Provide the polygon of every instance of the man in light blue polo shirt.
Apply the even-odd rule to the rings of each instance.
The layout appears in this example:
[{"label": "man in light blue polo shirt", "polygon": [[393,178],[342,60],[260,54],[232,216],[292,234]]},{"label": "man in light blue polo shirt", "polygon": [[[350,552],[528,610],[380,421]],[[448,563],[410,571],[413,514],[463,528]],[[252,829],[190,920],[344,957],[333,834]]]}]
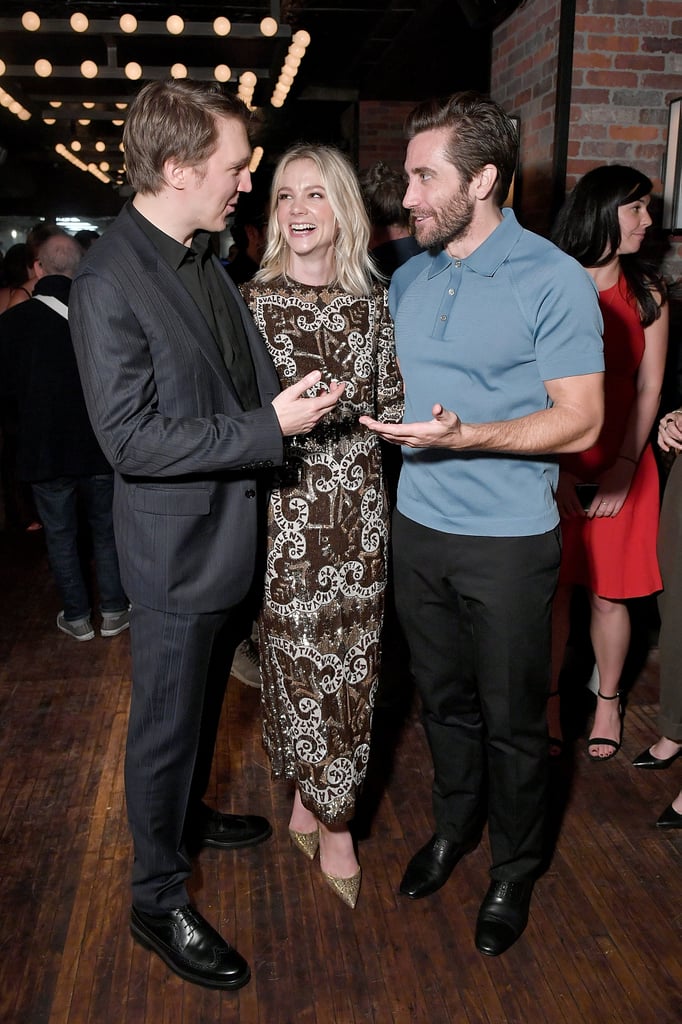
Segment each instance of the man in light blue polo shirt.
[{"label": "man in light blue polo shirt", "polygon": [[533,885],[542,862],[548,748],[545,709],[550,673],[550,611],[561,557],[556,503],[557,453],[585,450],[597,439],[603,416],[601,321],[595,288],[583,268],[547,241],[521,228],[510,210],[501,210],[518,159],[516,126],[493,101],[471,92],[417,106],[408,119],[406,207],[411,211],[417,241],[427,249],[396,271],[389,291],[398,355],[405,382],[406,403],[404,424],[386,426],[364,416],[361,421],[387,441],[403,445],[403,461],[393,533],[396,603],[409,648],[434,764],[433,802],[436,832],[409,862],[399,891],[415,900],[443,886],[459,859],[478,842],[487,810],[492,863],[490,887],[480,907],[475,944],[484,955],[499,955],[517,940],[526,926]]}]

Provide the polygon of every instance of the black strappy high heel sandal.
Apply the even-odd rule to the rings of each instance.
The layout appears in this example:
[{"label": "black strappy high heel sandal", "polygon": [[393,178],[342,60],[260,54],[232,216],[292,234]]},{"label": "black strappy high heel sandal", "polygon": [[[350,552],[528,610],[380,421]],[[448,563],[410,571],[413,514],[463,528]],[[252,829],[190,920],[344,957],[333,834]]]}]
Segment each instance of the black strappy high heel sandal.
[{"label": "black strappy high heel sandal", "polygon": [[[614,757],[620,749],[622,744],[623,728],[623,707],[619,704],[620,729],[618,742],[610,738],[598,737],[590,737],[587,742],[587,753],[589,758],[594,761],[605,761]],[[590,753],[589,747],[597,745],[606,745],[614,748],[612,752],[602,757]],[[620,689],[612,696],[603,695],[599,689],[596,697],[605,700],[613,700],[620,699],[621,695]]]}]

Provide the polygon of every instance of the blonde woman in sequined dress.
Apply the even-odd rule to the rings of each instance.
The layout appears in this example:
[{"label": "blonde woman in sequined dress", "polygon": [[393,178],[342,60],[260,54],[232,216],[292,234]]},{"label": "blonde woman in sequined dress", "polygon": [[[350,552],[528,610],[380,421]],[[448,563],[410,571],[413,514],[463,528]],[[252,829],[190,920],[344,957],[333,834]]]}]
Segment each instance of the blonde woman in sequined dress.
[{"label": "blonde woman in sequined dress", "polygon": [[377,684],[387,560],[388,514],[378,439],[357,424],[362,413],[394,422],[402,417],[402,393],[385,290],[375,279],[367,250],[369,227],[354,169],[340,151],[324,146],[297,146],[285,154],[274,173],[267,246],[259,274],[241,289],[274,361],[283,387],[298,381],[313,368],[323,371],[322,388],[337,380],[345,382],[345,391],[332,417],[308,436],[289,439],[288,471],[273,490],[268,511],[268,546],[264,602],[259,623],[265,744],[275,776],[296,781],[289,831],[294,844],[312,860],[319,849],[322,874],[335,893],[350,906],[355,906],[361,875],[349,826],[368,763],[372,707]]}]

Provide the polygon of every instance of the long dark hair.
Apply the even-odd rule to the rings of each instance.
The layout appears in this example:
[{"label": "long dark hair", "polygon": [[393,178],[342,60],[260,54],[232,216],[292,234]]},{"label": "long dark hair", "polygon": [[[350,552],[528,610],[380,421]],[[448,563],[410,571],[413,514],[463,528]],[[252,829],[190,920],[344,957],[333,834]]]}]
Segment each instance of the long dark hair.
[{"label": "long dark hair", "polygon": [[[611,261],[622,241],[617,208],[643,198],[651,193],[654,186],[648,177],[632,167],[620,165],[606,165],[595,168],[584,175],[567,198],[557,217],[552,233],[552,239],[557,246],[572,256],[586,268],[594,268],[606,265]],[[619,255],[620,266],[629,290],[638,304],[641,322],[644,327],[648,326],[660,316],[660,309],[666,298],[665,284],[655,268],[640,257],[639,253]]]}]

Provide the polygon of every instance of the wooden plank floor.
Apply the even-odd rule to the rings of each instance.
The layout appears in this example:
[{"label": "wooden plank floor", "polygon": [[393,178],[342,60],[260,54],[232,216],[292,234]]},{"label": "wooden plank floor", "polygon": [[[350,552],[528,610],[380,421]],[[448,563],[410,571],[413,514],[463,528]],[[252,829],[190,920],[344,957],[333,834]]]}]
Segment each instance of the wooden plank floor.
[{"label": "wooden plank floor", "polygon": [[430,834],[430,762],[421,725],[413,711],[402,717],[387,698],[377,714],[373,764],[359,823],[363,884],[356,912],[348,911],[321,882],[317,862],[312,866],[287,843],[288,786],[272,782],[260,743],[259,694],[232,680],[210,796],[217,806],[267,814],[276,830],[268,844],[238,852],[204,851],[198,859],[191,889],[198,905],[252,963],[253,981],[238,993],[221,993],[186,984],[133,942],[128,932],[130,847],[124,810],[122,772],[130,671],[128,635],[78,645],[57,632],[53,621],[60,606],[48,573],[41,536],[0,532],[0,1021],[17,1024],[410,1024],[573,1024],[588,1021],[628,1024],[678,1024],[682,1019],[682,832],[659,833],[652,824],[682,782],[680,763],[663,773],[635,771],[629,761],[656,736],[657,652],[651,651],[630,692],[623,752],[607,764],[589,763],[580,741],[551,777],[556,846],[549,868],[536,887],[530,923],[522,939],[501,959],[483,958],[472,945],[477,908],[487,885],[487,841],[463,861],[439,895],[411,904],[395,894],[408,857]]}]

